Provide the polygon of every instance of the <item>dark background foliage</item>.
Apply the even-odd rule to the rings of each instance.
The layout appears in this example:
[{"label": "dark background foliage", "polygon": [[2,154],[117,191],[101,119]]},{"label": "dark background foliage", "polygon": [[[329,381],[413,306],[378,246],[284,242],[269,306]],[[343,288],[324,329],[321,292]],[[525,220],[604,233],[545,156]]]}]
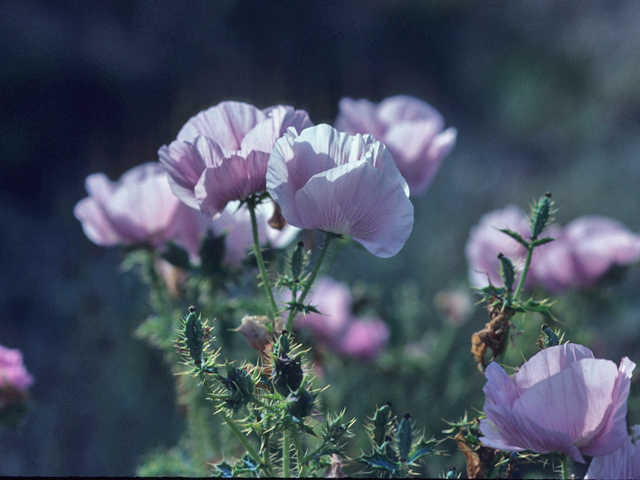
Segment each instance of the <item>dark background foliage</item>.
[{"label": "dark background foliage", "polygon": [[[131,335],[149,310],[137,278],[119,273],[120,253],[95,246],[87,240],[72,213],[73,205],[84,196],[83,181],[88,174],[102,171],[114,179],[136,164],[155,160],[158,147],[172,140],[182,124],[198,111],[227,99],[244,100],[262,107],[283,103],[307,109],[314,123],[333,122],[341,96],[378,100],[397,94],[411,94],[432,103],[459,132],[457,147],[445,161],[429,193],[416,200],[416,228],[400,255],[387,261],[358,252],[333,263],[331,275],[354,282],[366,278],[378,291],[389,292],[400,282],[409,282],[423,301],[413,330],[438,332],[439,319],[431,299],[437,291],[464,283],[467,269],[462,251],[470,228],[484,212],[515,202],[524,207],[549,189],[561,208],[557,216],[560,224],[587,213],[611,215],[639,232],[640,131],[640,4],[631,0],[614,2],[494,1],[240,1],[68,1],[4,0],[0,5],[0,265],[0,344],[23,350],[26,364],[35,377],[29,413],[16,431],[0,430],[0,475],[132,475],[142,455],[155,447],[175,445],[183,426],[174,406],[173,382],[159,353]],[[627,305],[590,324],[597,354],[618,361],[623,354],[638,362],[639,274],[637,266],[617,288],[613,302]],[[419,417],[431,417],[437,435],[442,414],[424,406]],[[480,313],[468,332],[481,328],[485,320]],[[460,335],[461,352],[467,352],[467,331]],[[421,409],[419,396],[406,401]],[[369,403],[382,404],[387,398],[368,398]],[[483,406],[480,396],[467,408]]]}]

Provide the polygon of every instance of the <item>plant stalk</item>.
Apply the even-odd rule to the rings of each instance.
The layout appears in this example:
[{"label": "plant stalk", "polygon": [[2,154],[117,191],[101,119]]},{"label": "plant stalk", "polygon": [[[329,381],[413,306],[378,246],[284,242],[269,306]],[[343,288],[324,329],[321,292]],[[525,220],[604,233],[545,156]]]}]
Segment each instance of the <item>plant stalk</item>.
[{"label": "plant stalk", "polygon": [[275,315],[277,308],[275,300],[266,269],[260,246],[257,222],[255,210],[256,206],[255,200],[251,197],[246,202],[250,214],[252,229],[254,248],[256,259],[262,280],[264,288],[269,304],[269,309],[267,313],[270,322],[272,326],[275,326]]},{"label": "plant stalk", "polygon": [[[313,283],[318,275],[320,268],[328,250],[331,241],[335,235],[325,231],[325,240],[319,257],[312,273],[306,283],[305,287],[300,296],[297,300],[292,297],[292,300],[302,304],[309,292]],[[286,326],[287,331],[291,332],[293,327],[296,313],[295,309],[292,309],[289,314]]]}]

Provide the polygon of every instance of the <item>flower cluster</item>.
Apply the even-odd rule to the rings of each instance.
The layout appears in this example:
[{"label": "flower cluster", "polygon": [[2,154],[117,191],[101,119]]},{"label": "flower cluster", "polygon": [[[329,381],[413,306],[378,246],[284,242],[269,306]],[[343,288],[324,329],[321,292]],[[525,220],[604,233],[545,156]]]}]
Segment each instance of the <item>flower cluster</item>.
[{"label": "flower cluster", "polygon": [[[526,282],[527,287],[541,286],[556,294],[573,288],[582,288],[595,285],[613,266],[625,266],[640,261],[640,235],[635,234],[618,221],[603,216],[583,216],[574,220],[562,228],[553,224],[543,235],[557,240],[541,246],[535,250],[531,267]],[[500,285],[500,263],[497,256],[500,252],[520,266],[523,262],[526,252],[525,248],[512,238],[498,229],[509,229],[519,234],[525,239],[529,239],[530,231],[527,216],[519,207],[511,205],[503,209],[494,211],[484,215],[477,226],[472,228],[465,250],[469,267],[469,279],[472,286],[483,287],[490,283]]]},{"label": "flower cluster", "polygon": [[0,345],[0,412],[24,401],[28,396],[28,390],[33,382],[33,378],[27,371],[24,365],[21,350],[14,349],[10,349]]},{"label": "flower cluster", "polygon": [[228,202],[235,200],[243,200],[266,189],[266,173],[269,156],[277,139],[289,128],[299,132],[312,125],[307,113],[289,106],[278,105],[261,110],[254,106],[243,102],[225,101],[194,116],[180,130],[175,141],[168,146],[161,147],[158,153],[161,162],[169,173],[171,187],[174,193],[187,204],[195,208],[200,208],[208,217],[214,217],[223,211]]},{"label": "flower cluster", "polygon": [[311,303],[322,313],[310,313],[300,318],[297,323],[299,327],[310,330],[313,334],[318,343],[342,355],[366,361],[376,358],[385,347],[389,339],[390,332],[385,322],[378,318],[358,318],[353,316],[352,309],[352,299],[348,285],[323,276],[316,284],[311,294]]},{"label": "flower cluster", "polygon": [[454,147],[458,131],[452,127],[443,131],[444,120],[439,112],[427,103],[412,96],[398,95],[384,100],[377,105],[365,99],[355,100],[343,97],[339,105],[340,111],[335,123],[337,129],[350,134],[371,134],[378,140],[384,143],[391,153],[401,173],[408,183],[412,195],[419,195],[426,191],[438,170],[442,160]]},{"label": "flower cluster", "polygon": [[544,349],[529,360],[511,378],[496,362],[490,363],[485,372],[487,383],[483,389],[486,396],[484,411],[486,418],[480,422],[483,444],[492,448],[514,452],[529,450],[539,453],[561,452],[570,456],[576,461],[584,463],[583,455],[598,456],[611,454],[627,441],[626,415],[631,376],[636,364],[624,356],[618,369],[613,361],[596,359],[588,348],[574,344],[564,344]]}]

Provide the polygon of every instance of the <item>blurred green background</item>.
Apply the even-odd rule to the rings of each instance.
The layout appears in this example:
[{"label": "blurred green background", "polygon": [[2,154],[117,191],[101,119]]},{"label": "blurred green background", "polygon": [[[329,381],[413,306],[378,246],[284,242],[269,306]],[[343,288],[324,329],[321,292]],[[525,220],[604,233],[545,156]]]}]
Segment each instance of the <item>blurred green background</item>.
[{"label": "blurred green background", "polygon": [[[334,121],[341,96],[379,100],[395,94],[412,94],[434,105],[458,132],[458,141],[426,195],[415,199],[415,229],[402,251],[392,259],[379,259],[360,249],[341,249],[327,272],[361,290],[365,305],[384,317],[393,328],[391,352],[370,381],[366,365],[330,363],[326,375],[334,388],[326,403],[337,410],[343,401],[359,420],[390,399],[401,416],[407,410],[428,435],[442,436],[443,418],[454,420],[483,406],[482,378],[468,352],[471,333],[483,327],[487,316],[478,306],[471,320],[457,328],[447,327],[433,300],[438,291],[465,286],[467,267],[463,252],[469,230],[484,213],[514,202],[526,209],[533,199],[550,190],[560,210],[556,217],[561,225],[583,214],[608,214],[640,232],[640,3],[630,0],[613,2],[497,1],[229,1],[65,1],[5,0],[0,3],[0,301],[0,344],[23,350],[26,365],[35,378],[30,409],[16,431],[0,429],[0,475],[132,475],[145,452],[176,444],[184,425],[175,406],[174,384],[160,353],[131,335],[149,312],[145,291],[135,275],[119,273],[120,252],[95,246],[84,235],[71,210],[84,195],[84,177],[102,171],[114,179],[136,164],[155,160],[158,147],[171,141],[188,117],[225,99],[244,100],[263,108],[280,102],[306,109],[315,123]],[[596,355],[618,361],[624,355],[640,362],[640,267],[634,266],[621,281],[594,294],[574,293],[559,301],[557,313],[565,320],[568,337],[591,346]],[[394,366],[408,340],[423,338],[412,364]],[[632,385],[629,420],[640,424],[637,384]],[[542,319],[517,323],[534,342]],[[458,455],[439,462],[464,468]],[[536,351],[532,341],[521,349],[527,358]],[[437,476],[442,470],[427,468],[423,473]],[[453,453],[453,442],[442,445]]]}]

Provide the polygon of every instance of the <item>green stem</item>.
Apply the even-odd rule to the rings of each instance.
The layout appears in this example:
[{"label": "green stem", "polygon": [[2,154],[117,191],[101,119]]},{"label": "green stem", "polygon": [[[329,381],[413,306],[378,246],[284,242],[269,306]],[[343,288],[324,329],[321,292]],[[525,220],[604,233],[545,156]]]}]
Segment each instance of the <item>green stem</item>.
[{"label": "green stem", "polygon": [[283,466],[283,478],[290,478],[290,457],[289,453],[290,447],[290,439],[288,430],[285,429],[283,432],[283,443],[282,448],[283,462],[282,460]]},{"label": "green stem", "polygon": [[[305,287],[300,296],[297,300],[291,299],[301,304],[305,299],[310,290],[313,283],[318,275],[320,268],[328,250],[329,245],[331,241],[336,235],[325,231],[325,241],[315,267],[311,275],[307,281]],[[291,332],[293,327],[296,312],[293,308],[289,314],[286,326],[287,331]]]},{"label": "green stem", "polygon": [[[223,408],[220,413],[227,424],[232,431],[245,448],[250,457],[257,463],[264,466],[264,461],[231,417],[227,415]],[[215,397],[211,388],[207,383],[204,372],[200,371],[199,375],[206,392],[210,396]]]},{"label": "green stem", "polygon": [[254,246],[254,250],[258,266],[267,298],[269,302],[270,307],[267,313],[271,325],[275,325],[275,315],[277,308],[274,296],[270,284],[261,250],[259,239],[257,222],[255,210],[256,208],[256,203],[255,198],[251,197],[247,199],[246,203],[250,213]]},{"label": "green stem", "polygon": [[565,480],[569,478],[568,465],[568,456],[566,455],[561,455],[560,462],[561,460],[561,479]]},{"label": "green stem", "polygon": [[266,429],[263,435],[264,441],[264,454],[263,459],[266,471],[270,471],[270,440],[271,434],[270,430],[271,426],[271,419],[269,416],[266,420]]},{"label": "green stem", "polygon": [[298,470],[298,476],[302,478],[307,477],[307,468],[305,460],[305,457],[298,432],[294,429],[292,429],[292,437],[296,451],[297,462]]},{"label": "green stem", "polygon": [[518,299],[524,286],[525,281],[530,267],[532,256],[533,251],[534,247],[530,244],[528,249],[524,267],[517,287],[514,293],[513,298],[514,301]]},{"label": "green stem", "polygon": [[407,478],[407,466],[405,462],[401,461],[400,463],[399,472],[399,478]]}]

